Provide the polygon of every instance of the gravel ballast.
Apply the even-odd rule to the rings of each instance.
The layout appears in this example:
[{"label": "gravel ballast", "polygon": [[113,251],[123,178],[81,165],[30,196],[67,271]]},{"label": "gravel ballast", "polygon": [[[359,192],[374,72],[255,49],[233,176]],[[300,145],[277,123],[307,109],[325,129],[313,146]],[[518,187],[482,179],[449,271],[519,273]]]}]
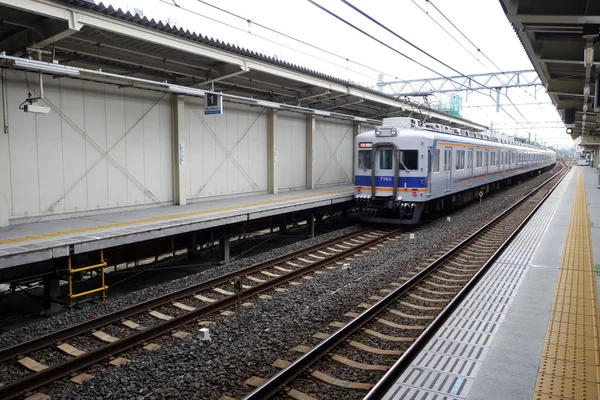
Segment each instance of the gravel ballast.
[{"label": "gravel ballast", "polygon": [[[108,368],[90,381],[80,386],[70,383],[56,384],[43,390],[55,399],[141,398],[154,399],[217,399],[224,395],[240,398],[253,389],[243,384],[251,375],[267,378],[279,371],[270,365],[278,358],[286,358],[289,362],[300,355],[292,350],[299,345],[315,345],[318,341],[310,337],[317,332],[332,332],[331,321],[348,321],[344,314],[350,311],[360,312],[360,302],[373,303],[369,296],[382,295],[381,289],[390,287],[390,282],[399,281],[415,268],[459,239],[464,238],[511,205],[524,194],[550,176],[546,173],[541,176],[485,199],[482,205],[476,204],[453,213],[451,221],[441,218],[418,229],[414,240],[404,237],[348,262],[348,267],[331,270],[310,280],[303,280],[300,286],[286,286],[287,290],[249,308],[240,308],[233,317],[217,317],[210,327],[211,341],[201,341],[196,327],[186,339],[168,341],[165,346],[154,352],[137,352],[131,363],[117,368]],[[143,290],[88,310],[78,310],[16,331],[5,333],[0,337],[0,347],[90,318],[90,313],[101,314],[155,296],[232,271],[259,261],[312,245],[331,238],[331,234],[276,250],[263,255],[156,287]],[[331,398],[344,398],[344,391],[330,390]],[[335,237],[346,233],[351,229],[336,232]],[[372,358],[384,363],[380,356]]]}]

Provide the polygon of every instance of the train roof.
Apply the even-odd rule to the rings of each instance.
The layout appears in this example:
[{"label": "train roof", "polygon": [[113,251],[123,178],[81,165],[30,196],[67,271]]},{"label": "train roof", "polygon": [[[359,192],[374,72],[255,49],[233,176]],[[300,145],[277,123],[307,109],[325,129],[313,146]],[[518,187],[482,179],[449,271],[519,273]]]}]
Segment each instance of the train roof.
[{"label": "train roof", "polygon": [[444,134],[466,138],[475,139],[486,141],[496,144],[503,144],[515,146],[523,148],[530,148],[536,150],[553,151],[545,147],[534,145],[517,141],[509,140],[492,135],[491,132],[471,132],[466,130],[462,130],[437,123],[425,122],[423,123],[417,119],[408,117],[392,117],[390,118],[384,118],[381,126],[377,127],[372,131],[376,133],[378,131],[383,133],[394,129],[399,133],[407,130],[424,131]]}]

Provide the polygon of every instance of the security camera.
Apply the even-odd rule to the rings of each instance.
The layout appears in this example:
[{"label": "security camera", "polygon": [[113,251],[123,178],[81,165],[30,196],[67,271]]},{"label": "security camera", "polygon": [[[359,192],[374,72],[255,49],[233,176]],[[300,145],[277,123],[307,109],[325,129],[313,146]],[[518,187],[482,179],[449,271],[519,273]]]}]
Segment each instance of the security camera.
[{"label": "security camera", "polygon": [[47,114],[50,112],[51,108],[49,107],[45,107],[34,104],[25,104],[23,108],[24,111],[26,112],[38,114]]}]

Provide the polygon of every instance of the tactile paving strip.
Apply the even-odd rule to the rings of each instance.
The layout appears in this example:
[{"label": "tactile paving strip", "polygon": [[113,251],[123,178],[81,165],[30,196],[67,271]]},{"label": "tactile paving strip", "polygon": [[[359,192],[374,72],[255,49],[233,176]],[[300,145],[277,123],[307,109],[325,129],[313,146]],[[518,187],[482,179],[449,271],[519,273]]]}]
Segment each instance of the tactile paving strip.
[{"label": "tactile paving strip", "polygon": [[598,307],[595,274],[592,254],[586,202],[584,189],[583,172],[579,170],[576,189],[558,281],[536,385],[534,399],[560,398],[565,399],[598,399],[600,392],[600,353]]},{"label": "tactile paving strip", "polygon": [[[484,277],[422,351],[386,395],[384,400],[456,400],[465,399],[485,358],[525,274],[532,256],[548,226],[560,202],[562,195],[557,189],[550,197],[514,241],[498,259]],[[564,188],[569,184],[566,178],[560,186]]]}]

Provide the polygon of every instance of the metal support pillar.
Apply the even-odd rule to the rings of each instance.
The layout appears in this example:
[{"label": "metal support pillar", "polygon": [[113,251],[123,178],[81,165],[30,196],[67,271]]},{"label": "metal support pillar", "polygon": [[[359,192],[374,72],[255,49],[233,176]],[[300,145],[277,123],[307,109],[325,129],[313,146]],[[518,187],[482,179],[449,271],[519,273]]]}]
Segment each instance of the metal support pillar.
[{"label": "metal support pillar", "polygon": [[316,214],[315,217],[315,221],[316,227],[321,227],[323,225],[323,221],[322,216],[321,214]]},{"label": "metal support pillar", "polygon": [[187,259],[191,259],[197,255],[198,251],[197,252],[198,242],[198,238],[196,234],[194,234],[189,238],[189,242],[187,250]]},{"label": "metal support pillar", "polygon": [[306,223],[307,229],[307,237],[312,238],[316,237],[315,236],[315,220],[314,213],[310,213],[309,217],[307,219],[307,225]]},{"label": "metal support pillar", "polygon": [[53,275],[48,275],[43,277],[44,303],[45,308],[47,315],[53,315],[59,312],[61,308],[61,304],[57,301],[60,294],[60,281],[58,277]]},{"label": "metal support pillar", "polygon": [[267,135],[268,169],[268,188],[270,194],[278,194],[277,173],[277,167],[276,169],[277,159],[276,133],[277,111],[272,109],[267,109]]},{"label": "metal support pillar", "polygon": [[226,236],[221,237],[219,241],[219,248],[221,263],[226,264],[230,262],[230,240],[228,235],[224,235]]},{"label": "metal support pillar", "polygon": [[316,179],[314,173],[313,165],[315,160],[314,135],[315,135],[315,123],[316,125],[315,117],[311,115],[307,115],[306,118],[306,184],[307,188],[311,189],[315,189]]},{"label": "metal support pillar", "polygon": [[0,91],[0,117],[3,123],[3,127],[0,133],[0,227],[7,227],[9,224],[9,201],[11,198],[10,187],[10,178],[9,173],[10,169],[9,164],[9,134],[7,99],[7,89],[6,70],[1,68]]},{"label": "metal support pillar", "polygon": [[496,112],[499,113],[500,111],[500,100],[501,88],[499,87],[495,89],[496,91]]},{"label": "metal support pillar", "polygon": [[173,151],[172,155],[173,173],[173,199],[175,205],[186,205],[187,191],[186,192],[187,173],[184,165],[185,161],[185,103],[183,95],[177,95],[172,97],[172,135]]},{"label": "metal support pillar", "polygon": [[[361,133],[361,123],[359,122],[353,122],[353,140],[358,135]],[[355,166],[357,161],[355,158],[354,144],[352,154],[353,164],[351,165]],[[355,177],[353,173],[352,181],[353,179],[353,183],[355,183]]]},{"label": "metal support pillar", "polygon": [[284,219],[279,222],[279,233],[282,234],[286,232],[287,230],[287,222],[285,219],[285,217],[281,217]]}]

